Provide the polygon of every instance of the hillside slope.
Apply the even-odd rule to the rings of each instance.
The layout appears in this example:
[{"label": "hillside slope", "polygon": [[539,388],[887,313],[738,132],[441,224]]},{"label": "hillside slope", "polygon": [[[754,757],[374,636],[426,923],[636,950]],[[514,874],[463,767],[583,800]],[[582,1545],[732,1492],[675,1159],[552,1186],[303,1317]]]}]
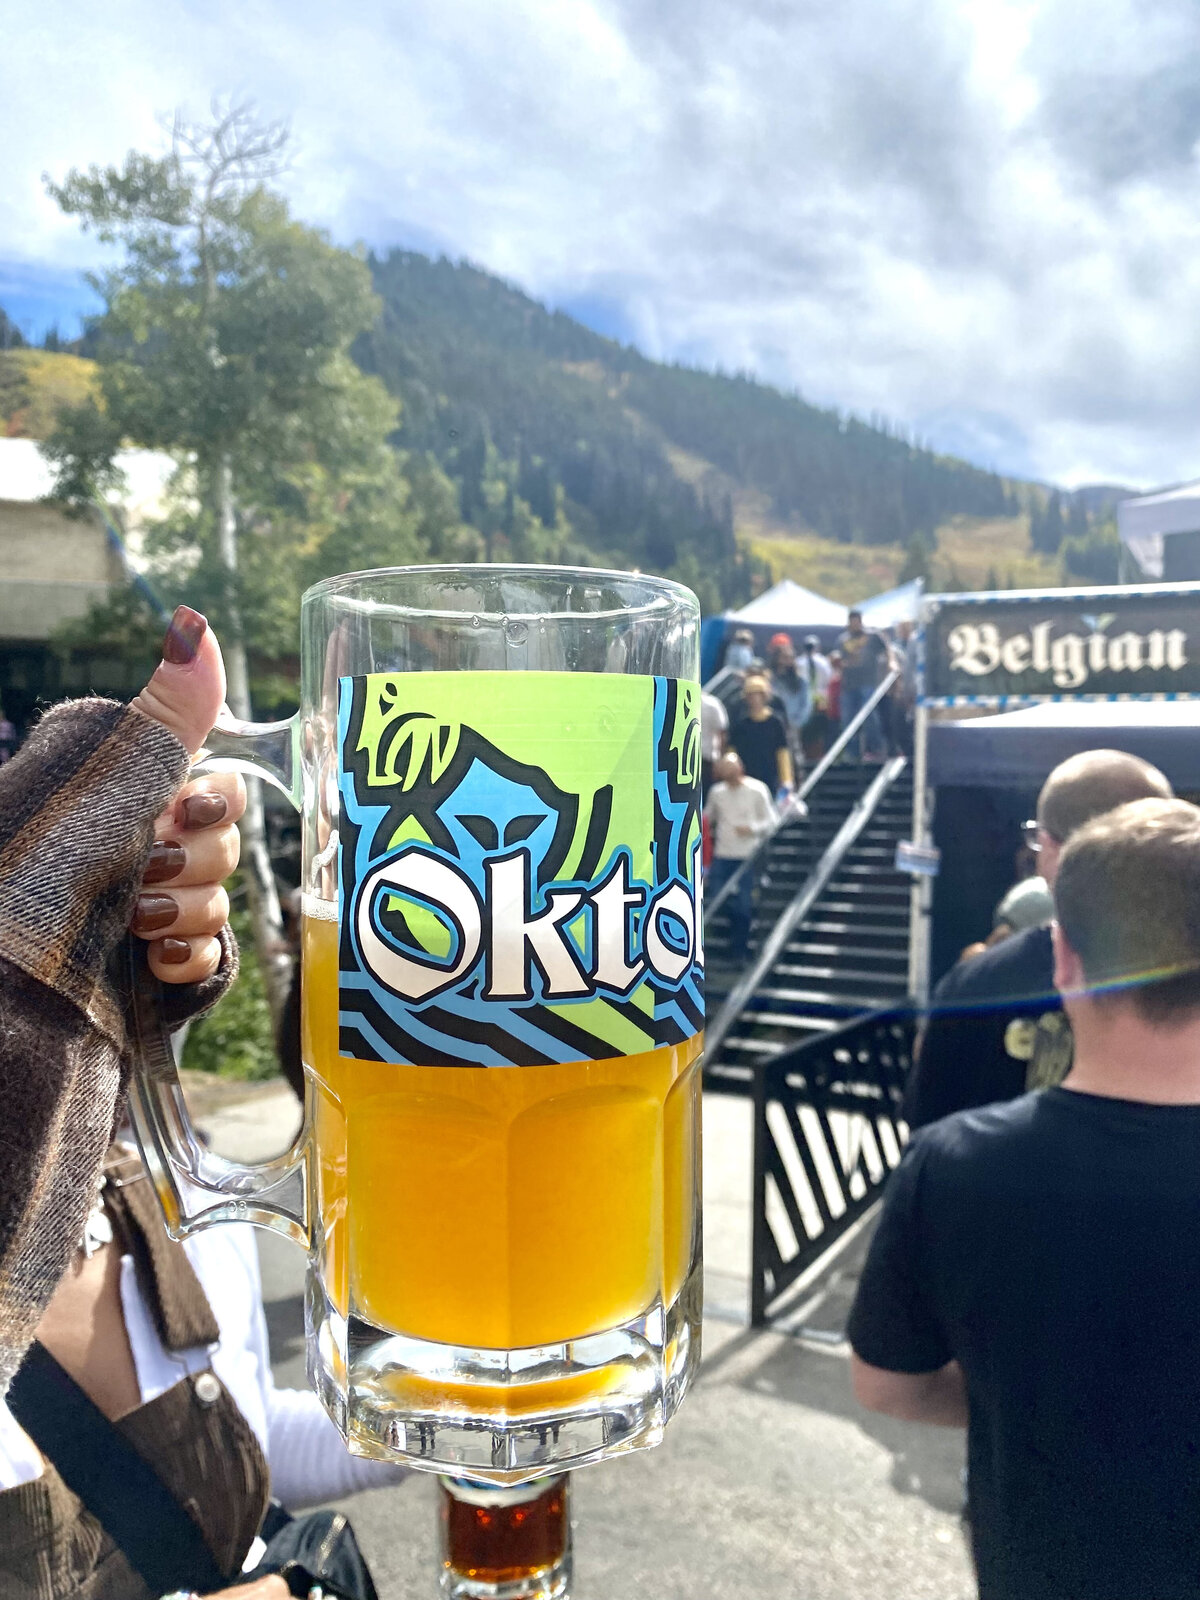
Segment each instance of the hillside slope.
[{"label": "hillside slope", "polygon": [[96,364],[73,354],[30,348],[0,349],[0,436],[43,439],[52,429],[60,407],[77,404],[87,396],[95,382]]},{"label": "hillside slope", "polygon": [[735,537],[735,529],[776,537],[809,534],[847,546],[892,546],[926,535],[956,515],[1001,518],[1018,510],[1014,492],[998,476],[912,445],[886,430],[805,403],[754,381],[654,363],[476,269],[402,250],[370,262],[385,309],[379,326],[355,351],[364,367],[379,374],[405,404],[400,442],[410,450],[431,452],[458,483],[464,518],[475,523],[506,496],[527,506],[540,527],[570,534],[597,558],[676,574],[699,588],[707,605],[734,603],[748,594],[757,566]]}]

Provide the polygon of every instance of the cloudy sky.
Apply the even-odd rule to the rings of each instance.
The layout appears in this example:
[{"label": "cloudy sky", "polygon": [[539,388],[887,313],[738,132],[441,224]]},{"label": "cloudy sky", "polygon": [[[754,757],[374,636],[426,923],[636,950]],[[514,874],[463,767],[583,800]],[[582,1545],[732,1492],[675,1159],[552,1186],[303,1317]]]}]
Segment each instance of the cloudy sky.
[{"label": "cloudy sky", "polygon": [[1147,487],[1200,475],[1200,7],[1195,0],[501,0],[344,0],[342,21],[327,0],[54,0],[0,0],[0,302],[29,329],[76,324],[95,247],[45,197],[40,176],[162,145],[158,115],[179,106],[202,116],[215,89],[249,96],[295,130],[288,190],[299,213],[348,243],[400,244],[470,259],[653,355],[752,372],[816,401],[894,419],[937,445],[1003,471],[1064,482],[1112,481]]}]

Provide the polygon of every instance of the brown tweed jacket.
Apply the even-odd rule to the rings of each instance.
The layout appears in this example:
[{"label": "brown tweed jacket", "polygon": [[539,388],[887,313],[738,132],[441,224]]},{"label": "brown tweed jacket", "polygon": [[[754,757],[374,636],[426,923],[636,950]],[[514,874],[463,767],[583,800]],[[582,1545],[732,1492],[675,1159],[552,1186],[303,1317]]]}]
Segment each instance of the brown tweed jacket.
[{"label": "brown tweed jacket", "polygon": [[[96,699],[66,703],[48,712],[16,758],[0,768],[0,1396],[5,1392],[81,1235],[113,1129],[128,1070],[124,995],[114,974],[152,838],[153,822],[188,773],[188,754],[173,735],[132,708]],[[164,992],[169,1024],[176,1024],[219,998],[236,970],[236,953],[226,929],[226,960],[207,983]]]}]

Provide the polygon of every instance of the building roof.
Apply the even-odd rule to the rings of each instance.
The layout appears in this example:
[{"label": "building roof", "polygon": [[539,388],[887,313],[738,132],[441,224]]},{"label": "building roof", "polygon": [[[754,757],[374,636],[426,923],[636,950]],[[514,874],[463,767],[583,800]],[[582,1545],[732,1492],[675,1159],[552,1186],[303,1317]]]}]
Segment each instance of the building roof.
[{"label": "building roof", "polygon": [[1200,480],[1154,494],[1127,499],[1118,504],[1117,514],[1120,539],[1135,557],[1142,571],[1147,577],[1162,578],[1164,569],[1163,539],[1168,536],[1200,531]]}]

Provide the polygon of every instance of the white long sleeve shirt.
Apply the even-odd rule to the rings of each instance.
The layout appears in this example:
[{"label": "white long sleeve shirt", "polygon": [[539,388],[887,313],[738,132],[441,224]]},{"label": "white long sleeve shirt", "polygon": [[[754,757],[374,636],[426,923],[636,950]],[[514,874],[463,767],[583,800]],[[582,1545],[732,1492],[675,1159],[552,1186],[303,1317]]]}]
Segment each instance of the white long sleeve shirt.
[{"label": "white long sleeve shirt", "polygon": [[801,673],[809,672],[812,691],[815,695],[825,695],[832,677],[832,666],[828,659],[817,651],[810,656],[805,655],[800,657],[798,663]]},{"label": "white long sleeve shirt", "polygon": [[715,783],[710,790],[705,808],[705,816],[712,831],[714,858],[743,860],[751,856],[758,845],[772,830],[778,820],[778,813],[770,793],[765,784],[755,778],[743,777],[738,784]]},{"label": "white long sleeve shirt", "polygon": [[[212,1349],[202,1346],[179,1353],[164,1349],[140,1291],[131,1257],[122,1257],[120,1288],[123,1312],[143,1403],[148,1402],[188,1375],[210,1367],[224,1383],[256,1435],[270,1468],[272,1495],[290,1510],[335,1499],[359,1490],[396,1482],[407,1475],[405,1468],[352,1457],[314,1393],[276,1388],[272,1378],[257,1252],[251,1226],[234,1224],[211,1229],[183,1243],[220,1327],[220,1342]],[[34,1480],[42,1473],[41,1455],[0,1399],[0,1491]]]}]

